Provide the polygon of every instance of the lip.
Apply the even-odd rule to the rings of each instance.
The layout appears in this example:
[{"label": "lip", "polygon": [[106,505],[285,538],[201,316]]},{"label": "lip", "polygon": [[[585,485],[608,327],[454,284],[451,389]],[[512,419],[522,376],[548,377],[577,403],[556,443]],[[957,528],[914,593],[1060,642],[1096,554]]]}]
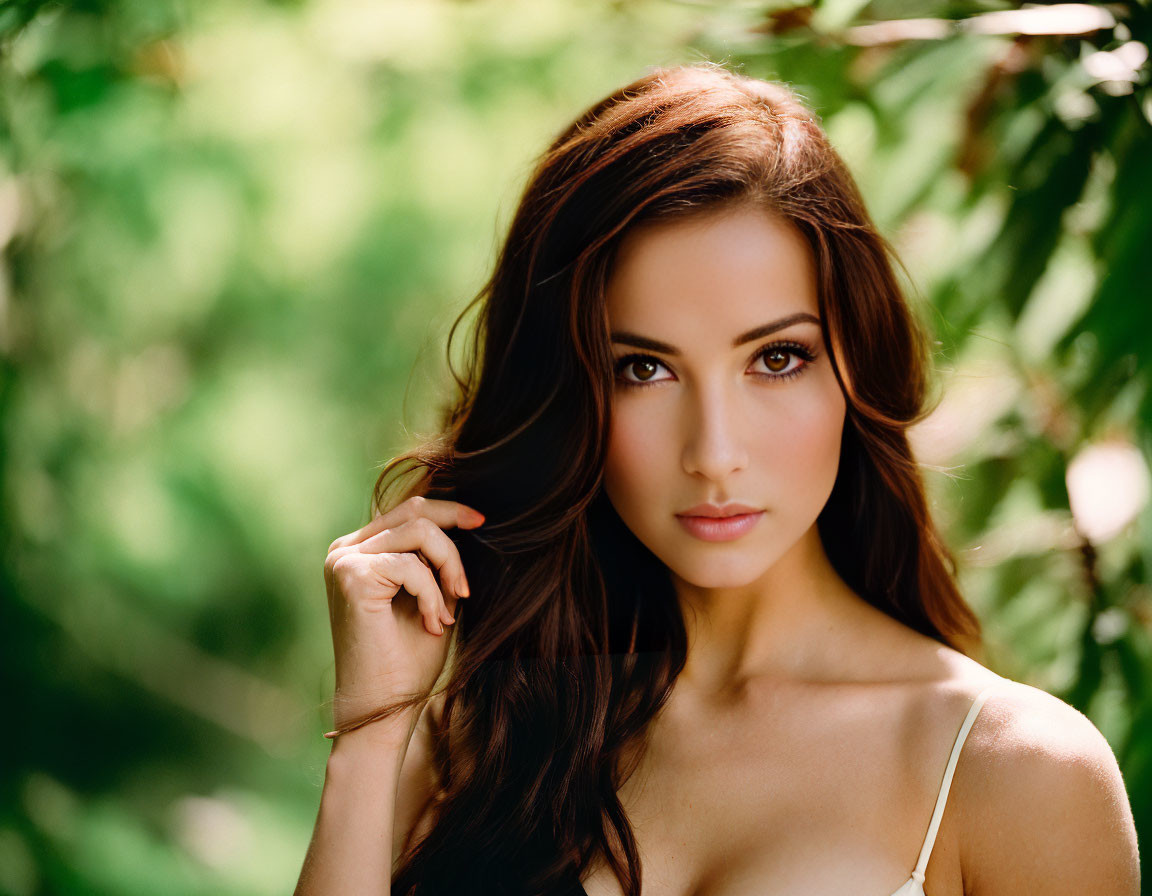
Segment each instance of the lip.
[{"label": "lip", "polygon": [[[748,508],[744,505],[726,505],[722,508],[718,508],[714,505],[701,505],[692,511],[708,511],[707,514],[686,513],[676,515],[679,523],[688,533],[701,540],[711,542],[731,541],[740,538],[755,526],[764,515],[764,511]],[[746,510],[750,512],[736,512],[729,515],[714,515],[721,509],[729,512],[735,509]]]},{"label": "lip", "polygon": [[740,515],[760,513],[762,509],[735,502],[731,502],[723,505],[718,505],[710,503],[701,504],[676,514],[679,517],[727,518]]}]

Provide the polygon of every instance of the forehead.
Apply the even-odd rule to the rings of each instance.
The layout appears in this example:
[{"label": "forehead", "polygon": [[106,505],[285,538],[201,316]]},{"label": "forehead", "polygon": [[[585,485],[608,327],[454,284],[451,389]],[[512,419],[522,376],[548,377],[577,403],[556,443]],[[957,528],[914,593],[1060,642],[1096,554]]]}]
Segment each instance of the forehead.
[{"label": "forehead", "polygon": [[621,243],[606,285],[606,305],[610,326],[635,330],[682,345],[712,335],[726,341],[738,333],[774,318],[805,311],[818,316],[816,273],[810,246],[793,224],[761,207],[742,205],[677,220],[644,224],[627,233]]}]

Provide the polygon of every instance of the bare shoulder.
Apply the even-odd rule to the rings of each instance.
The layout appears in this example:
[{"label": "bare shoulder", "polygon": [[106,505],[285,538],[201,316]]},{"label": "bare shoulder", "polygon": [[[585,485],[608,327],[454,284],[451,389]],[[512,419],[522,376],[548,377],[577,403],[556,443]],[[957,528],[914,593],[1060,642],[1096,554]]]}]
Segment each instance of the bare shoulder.
[{"label": "bare shoulder", "polygon": [[1090,892],[1102,896],[1137,896],[1140,889],[1136,836],[1131,810],[1119,767],[1109,744],[1087,717],[1059,699],[1037,688],[1006,680],[992,691],[968,737],[957,770],[957,808],[961,831],[961,858],[966,892],[978,896],[1031,892],[1060,896]]}]

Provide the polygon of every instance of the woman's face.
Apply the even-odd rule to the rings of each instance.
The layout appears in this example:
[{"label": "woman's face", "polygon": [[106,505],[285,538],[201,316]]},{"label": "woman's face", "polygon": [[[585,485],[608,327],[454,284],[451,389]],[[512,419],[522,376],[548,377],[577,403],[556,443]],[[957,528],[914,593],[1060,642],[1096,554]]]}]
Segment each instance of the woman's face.
[{"label": "woman's face", "polygon": [[[739,587],[754,582],[806,536],[818,538],[814,525],[831,492],[836,477],[846,405],[823,344],[813,257],[805,240],[792,225],[760,208],[743,205],[675,221],[642,225],[624,237],[608,281],[606,297],[616,375],[604,490],[623,522],[681,580],[701,588]],[[744,514],[728,521],[695,519],[705,504],[718,505],[720,515]],[[743,504],[752,514],[723,505]]]}]

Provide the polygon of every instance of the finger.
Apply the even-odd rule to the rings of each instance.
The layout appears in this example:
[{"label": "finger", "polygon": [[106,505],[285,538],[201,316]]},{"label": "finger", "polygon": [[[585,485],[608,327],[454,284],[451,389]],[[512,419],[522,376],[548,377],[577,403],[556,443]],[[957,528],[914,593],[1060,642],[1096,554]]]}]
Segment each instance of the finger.
[{"label": "finger", "polygon": [[[402,589],[416,599],[418,611],[423,619],[427,632],[438,635],[443,633],[442,622],[454,621],[444,608],[444,600],[429,568],[425,566],[411,553],[389,554],[364,554],[353,546],[337,550],[340,555],[332,564],[331,579],[337,583],[345,601],[356,603],[365,602],[369,604],[375,599],[390,602]],[[333,601],[333,590],[329,588],[329,612],[335,611],[337,605]]]},{"label": "finger", "polygon": [[397,593],[401,588],[415,598],[426,630],[430,633],[438,636],[444,633],[443,625],[451,615],[447,614],[443,596],[429,568],[420,563],[411,553],[369,554],[371,567],[386,585],[395,588]]},{"label": "finger", "polygon": [[457,547],[446,533],[429,519],[421,517],[404,523],[395,528],[385,529],[355,546],[363,553],[419,551],[437,571],[441,585],[449,589],[457,597],[467,596],[469,589],[461,558]]},{"label": "finger", "polygon": [[330,550],[325,560],[324,569],[324,576],[326,585],[330,590],[334,582],[336,563],[340,558],[350,553],[359,553],[357,546],[344,546],[342,547],[336,547]]},{"label": "finger", "polygon": [[376,517],[363,527],[336,540],[329,546],[329,551],[345,546],[357,544],[387,528],[391,528],[418,517],[428,517],[442,529],[457,526],[461,528],[474,528],[484,522],[484,516],[473,508],[455,501],[426,498],[422,496],[412,496],[391,510]]},{"label": "finger", "polygon": [[427,518],[443,529],[455,527],[473,528],[484,522],[484,516],[473,508],[456,501],[426,498],[422,496],[412,496],[386,513],[377,518],[382,528],[393,528],[403,523],[419,518]]}]

